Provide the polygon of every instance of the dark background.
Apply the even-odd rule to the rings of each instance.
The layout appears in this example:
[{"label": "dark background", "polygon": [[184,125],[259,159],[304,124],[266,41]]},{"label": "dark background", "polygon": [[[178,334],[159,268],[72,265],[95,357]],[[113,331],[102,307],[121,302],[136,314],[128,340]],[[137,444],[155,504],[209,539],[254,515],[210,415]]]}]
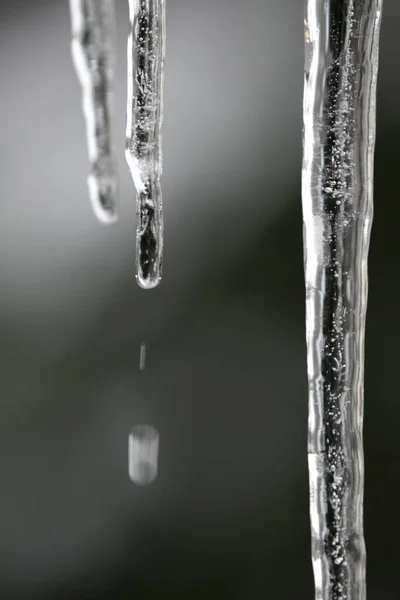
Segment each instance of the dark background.
[{"label": "dark background", "polygon": [[[163,284],[155,291],[140,290],[134,280],[134,190],[124,158],[127,2],[117,0],[118,28],[116,126],[121,182],[120,222],[108,228],[97,223],[89,205],[86,180],[88,166],[80,90],[70,56],[70,28],[68,0],[29,1],[11,0],[0,2],[0,193],[0,600],[255,599],[313,599],[308,506],[308,482],[306,452],[307,400],[301,199],[300,194],[303,74],[303,2],[298,0],[168,0],[164,146],[165,255]],[[400,501],[399,380],[400,104],[400,3],[387,1],[384,8],[378,97],[375,208],[369,266],[370,288],[366,344],[365,416],[365,529],[368,553],[368,600],[394,600],[400,597],[398,508]],[[128,435],[132,425],[145,422],[158,427],[160,434],[159,478],[148,488],[135,487],[128,478]],[[147,343],[146,370],[139,372],[140,343]]]}]

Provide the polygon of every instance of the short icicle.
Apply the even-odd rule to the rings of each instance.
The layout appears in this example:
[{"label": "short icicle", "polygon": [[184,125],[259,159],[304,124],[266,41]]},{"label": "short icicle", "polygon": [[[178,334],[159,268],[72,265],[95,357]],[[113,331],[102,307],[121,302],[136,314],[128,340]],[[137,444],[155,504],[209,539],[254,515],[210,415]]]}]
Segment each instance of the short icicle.
[{"label": "short icicle", "polygon": [[136,237],[136,276],[139,285],[144,288],[152,288],[158,285],[162,276],[163,246],[163,216],[160,180],[162,172],[162,157],[161,134],[163,115],[163,80],[165,49],[165,0],[129,0],[130,16],[130,31],[128,39],[128,77],[126,145],[126,159],[131,172],[136,191],[137,232]]},{"label": "short icicle", "polygon": [[70,8],[72,28],[72,54],[76,71],[82,87],[83,99],[83,108],[86,122],[87,142],[90,164],[88,183],[90,198],[95,215],[102,222],[107,224],[117,221],[116,198],[118,191],[118,182],[112,121],[113,113],[112,98],[113,88],[114,46],[113,39],[115,32],[114,0],[70,0]]}]

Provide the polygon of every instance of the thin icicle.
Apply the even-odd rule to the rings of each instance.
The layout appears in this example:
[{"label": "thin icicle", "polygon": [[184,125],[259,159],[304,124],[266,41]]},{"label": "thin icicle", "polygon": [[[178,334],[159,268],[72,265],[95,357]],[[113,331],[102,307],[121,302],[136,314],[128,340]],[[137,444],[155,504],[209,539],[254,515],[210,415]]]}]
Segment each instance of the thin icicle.
[{"label": "thin icicle", "polygon": [[160,282],[162,274],[163,244],[163,221],[160,179],[162,172],[161,132],[163,115],[163,72],[165,52],[165,0],[129,0],[130,18],[130,31],[128,39],[128,81],[126,147],[126,159],[131,172],[136,191],[137,228],[136,249],[136,274],[139,285],[144,288],[153,288]]},{"label": "thin icicle", "polygon": [[72,54],[76,71],[83,90],[83,107],[86,123],[88,149],[90,164],[90,173],[88,179],[89,192],[94,212],[101,222],[108,223],[116,221],[117,172],[112,127],[112,94],[114,51],[113,40],[115,29],[114,0],[70,0],[70,7],[72,27]]},{"label": "thin icicle", "polygon": [[373,157],[375,141],[375,101],[382,0],[307,0],[305,21],[306,53],[304,110],[304,128],[303,197],[309,396],[309,436],[308,440],[312,542],[312,556],[317,600],[366,600],[365,566],[366,560],[363,526],[364,465],[362,435],[363,409],[364,338],[367,301],[367,262],[373,207]]}]

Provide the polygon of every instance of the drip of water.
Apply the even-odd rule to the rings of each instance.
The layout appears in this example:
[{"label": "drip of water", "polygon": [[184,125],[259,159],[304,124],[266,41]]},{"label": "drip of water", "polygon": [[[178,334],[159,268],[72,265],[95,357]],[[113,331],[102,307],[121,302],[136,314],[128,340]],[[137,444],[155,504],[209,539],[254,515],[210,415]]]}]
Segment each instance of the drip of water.
[{"label": "drip of water", "polygon": [[114,0],[70,0],[70,8],[72,28],[72,54],[75,67],[83,92],[83,107],[86,123],[87,141],[90,164],[90,171],[88,182],[90,197],[94,212],[99,220],[104,223],[116,222],[116,200],[118,184],[112,126],[112,93],[114,53],[113,36],[115,29]]},{"label": "drip of water", "polygon": [[145,368],[146,354],[146,344],[144,343],[142,343],[140,349],[140,364],[139,362],[140,369],[142,372]]},{"label": "drip of water", "polygon": [[153,482],[157,476],[158,468],[159,434],[155,428],[149,425],[137,425],[132,430],[129,436],[129,475],[131,480],[138,485],[144,486]]},{"label": "drip of water", "polygon": [[136,201],[137,213],[136,274],[139,285],[144,288],[153,288],[160,282],[162,274],[163,242],[163,221],[160,179],[162,172],[162,158],[161,133],[163,114],[163,77],[165,50],[165,0],[129,0],[130,18],[130,31],[128,39],[128,84],[127,107],[126,148],[126,159],[131,172],[137,194]]},{"label": "drip of water", "polygon": [[382,0],[307,0],[305,23],[306,53],[304,107],[304,151],[302,189],[303,203],[309,395],[309,430],[308,445],[313,566],[316,600],[366,600],[365,568],[366,556],[363,529],[364,466],[362,436],[365,316],[367,305],[367,260],[373,211],[373,159],[375,140],[375,102]]}]

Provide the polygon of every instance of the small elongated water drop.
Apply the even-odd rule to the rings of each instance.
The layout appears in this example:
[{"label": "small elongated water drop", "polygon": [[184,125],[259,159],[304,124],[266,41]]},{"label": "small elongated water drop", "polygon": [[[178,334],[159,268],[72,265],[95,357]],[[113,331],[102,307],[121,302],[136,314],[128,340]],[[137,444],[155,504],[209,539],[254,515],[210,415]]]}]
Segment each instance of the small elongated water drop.
[{"label": "small elongated water drop", "polygon": [[159,435],[157,430],[153,427],[149,425],[137,425],[131,431],[129,438],[129,475],[131,480],[135,483],[142,486],[147,485],[153,482],[157,476],[158,468]]},{"label": "small elongated water drop", "polygon": [[165,0],[129,0],[130,20],[130,29],[127,52],[128,58],[127,113],[126,142],[126,159],[131,172],[136,191],[137,234],[136,241],[136,275],[139,285],[144,288],[152,288],[158,285],[162,276],[163,246],[163,216],[160,180],[162,172],[162,145],[161,134],[163,115],[163,79],[165,51]]},{"label": "small elongated water drop", "polygon": [[142,343],[140,349],[140,369],[142,372],[145,368],[146,354],[146,344],[144,343]]},{"label": "small elongated water drop", "polygon": [[77,74],[82,87],[84,116],[86,121],[87,144],[90,163],[90,173],[88,179],[89,194],[94,212],[100,221],[107,224],[117,221],[116,200],[118,183],[112,125],[112,94],[114,51],[113,38],[115,30],[114,0],[70,0],[70,8],[72,28],[72,55]]},{"label": "small elongated water drop", "polygon": [[306,51],[304,104],[304,146],[302,188],[303,203],[309,396],[309,430],[308,439],[312,552],[316,600],[366,600],[366,555],[363,531],[364,466],[362,433],[365,317],[367,305],[367,263],[373,207],[373,159],[375,140],[375,109],[379,35],[383,0],[307,0],[305,25]]}]

